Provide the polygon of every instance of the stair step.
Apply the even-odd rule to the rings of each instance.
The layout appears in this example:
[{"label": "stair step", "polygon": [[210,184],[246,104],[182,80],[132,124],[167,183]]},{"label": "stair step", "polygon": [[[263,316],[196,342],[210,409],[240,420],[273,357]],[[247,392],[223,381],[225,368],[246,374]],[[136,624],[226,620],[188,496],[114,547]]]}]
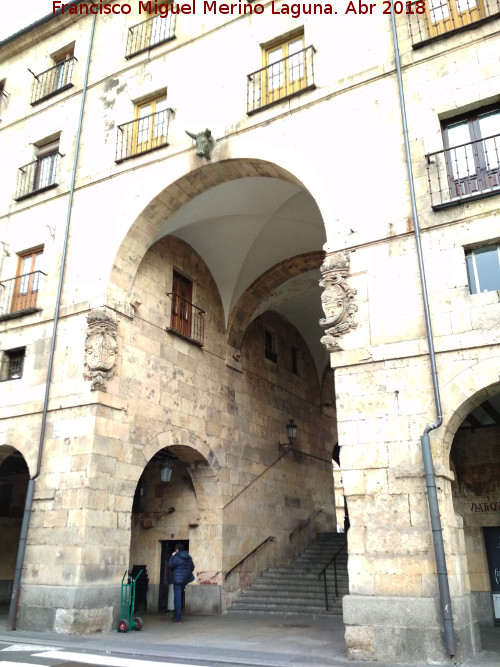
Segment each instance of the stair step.
[{"label": "stair step", "polygon": [[[317,615],[342,615],[342,596],[348,594],[349,590],[347,563],[347,549],[337,553],[347,543],[345,534],[326,533],[320,535],[288,566],[274,566],[265,571],[254,583],[251,587],[243,591],[226,613],[306,614]],[[328,592],[328,610],[326,610],[323,575],[319,576],[321,570],[336,553],[335,568],[332,563],[325,572]],[[337,585],[338,597],[335,596],[335,570],[337,574]]]}]

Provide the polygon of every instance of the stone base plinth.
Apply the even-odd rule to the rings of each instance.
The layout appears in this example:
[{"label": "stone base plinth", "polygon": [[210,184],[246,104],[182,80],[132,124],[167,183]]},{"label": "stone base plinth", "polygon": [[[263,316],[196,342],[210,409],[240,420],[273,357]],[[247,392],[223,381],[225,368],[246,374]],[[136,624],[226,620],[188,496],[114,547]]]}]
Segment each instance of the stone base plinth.
[{"label": "stone base plinth", "polygon": [[185,590],[185,607],[187,613],[203,615],[216,615],[221,613],[221,587],[218,585],[196,585],[190,586],[188,585]]},{"label": "stone base plinth", "polygon": [[118,625],[120,610],[121,586],[80,587],[72,586],[44,586],[26,585],[22,586],[17,615],[16,628],[20,630],[43,631],[47,630],[64,634],[71,634],[76,635],[108,631],[113,627]]},{"label": "stone base plinth", "polygon": [[349,659],[356,661],[379,661],[399,663],[412,663],[419,662],[443,665],[459,664],[480,651],[479,624],[473,613],[474,605],[472,598],[468,596],[452,599],[455,632],[457,640],[457,654],[452,658],[446,654],[443,637],[443,626],[440,611],[439,600],[432,598],[388,597],[349,595],[343,598],[343,609],[345,628],[346,649]]}]

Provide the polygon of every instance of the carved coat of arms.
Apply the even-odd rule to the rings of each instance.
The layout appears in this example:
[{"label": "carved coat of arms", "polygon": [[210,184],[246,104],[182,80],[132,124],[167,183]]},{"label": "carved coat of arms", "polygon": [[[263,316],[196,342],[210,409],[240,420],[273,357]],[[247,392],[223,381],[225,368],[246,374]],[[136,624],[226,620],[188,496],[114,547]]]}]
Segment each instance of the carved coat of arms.
[{"label": "carved coat of arms", "polygon": [[85,368],[84,377],[92,381],[91,390],[106,390],[108,381],[113,377],[118,347],[116,339],[117,333],[117,321],[104,309],[93,309],[87,317],[88,327],[85,345]]},{"label": "carved coat of arms", "polygon": [[326,257],[321,268],[323,278],[319,283],[324,289],[321,297],[323,310],[326,316],[319,322],[324,331],[321,341],[328,351],[336,351],[341,350],[339,339],[346,333],[357,326],[354,317],[358,307],[353,300],[358,291],[348,285],[346,279],[349,273],[350,261],[348,252],[338,252]]}]

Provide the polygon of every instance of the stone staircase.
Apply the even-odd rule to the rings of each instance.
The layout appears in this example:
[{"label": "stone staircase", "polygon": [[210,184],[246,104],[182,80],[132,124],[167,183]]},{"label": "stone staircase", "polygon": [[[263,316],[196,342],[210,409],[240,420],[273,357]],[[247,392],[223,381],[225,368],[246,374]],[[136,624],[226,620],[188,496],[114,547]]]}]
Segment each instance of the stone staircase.
[{"label": "stone staircase", "polygon": [[[342,596],[348,594],[347,543],[346,533],[323,533],[318,535],[302,554],[289,567],[270,567],[250,588],[243,591],[226,613],[230,614],[243,612],[285,614],[324,615],[342,615]],[[317,578],[322,569],[342,547],[344,547],[336,559],[337,573],[338,597],[335,596],[335,581],[333,564],[327,569],[328,611],[326,608],[323,576]]]}]

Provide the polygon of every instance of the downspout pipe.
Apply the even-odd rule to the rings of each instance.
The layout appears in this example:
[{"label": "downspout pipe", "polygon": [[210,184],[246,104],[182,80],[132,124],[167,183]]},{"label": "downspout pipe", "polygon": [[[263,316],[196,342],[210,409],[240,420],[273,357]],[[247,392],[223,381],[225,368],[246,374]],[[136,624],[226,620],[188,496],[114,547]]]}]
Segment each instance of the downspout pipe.
[{"label": "downspout pipe", "polygon": [[49,358],[46,381],[39,440],[37,461],[35,473],[29,480],[28,484],[14,577],[13,586],[7,622],[7,630],[11,631],[15,630],[22,572],[24,561],[28,532],[34,497],[35,481],[40,474],[43,449],[45,437],[49,398],[54,359],[58,323],[66,262],[70,225],[82,128],[84,108],[88,83],[89,70],[97,15],[94,13],[91,29],[87,59],[83,86],[74,157],[68,202],[65,232],[59,277]]},{"label": "downspout pipe", "polygon": [[421,239],[415,195],[415,191],[407,124],[406,111],[399,48],[395,21],[394,0],[391,1],[391,20],[403,132],[413,220],[424,311],[436,414],[436,421],[426,426],[421,437],[421,445],[425,475],[438,581],[445,647],[448,654],[453,657],[457,651],[457,644],[453,620],[450,592],[436,484],[429,432],[442,425],[442,411],[438,381],[435,353],[422,250]]}]

